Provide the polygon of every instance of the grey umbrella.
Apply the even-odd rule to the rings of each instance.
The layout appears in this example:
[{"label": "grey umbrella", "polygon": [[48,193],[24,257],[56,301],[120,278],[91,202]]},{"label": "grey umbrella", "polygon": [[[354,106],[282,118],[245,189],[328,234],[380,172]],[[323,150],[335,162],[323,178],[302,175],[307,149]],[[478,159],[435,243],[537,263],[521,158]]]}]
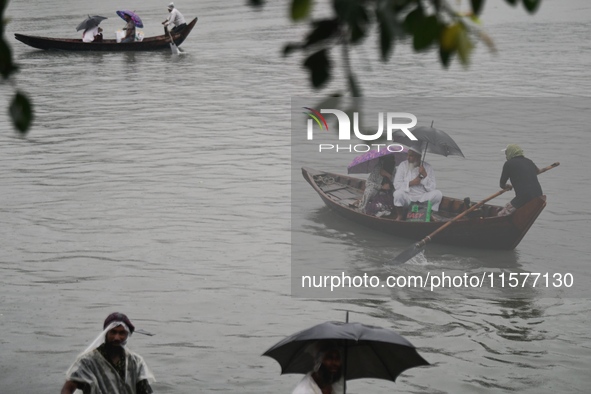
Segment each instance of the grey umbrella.
[{"label": "grey umbrella", "polygon": [[76,29],[77,31],[90,29],[97,26],[104,20],[109,18],[97,15],[92,16],[88,15],[88,17],[78,25]]},{"label": "grey umbrella", "polygon": [[395,381],[398,375],[409,368],[430,364],[420,356],[413,345],[403,337],[393,331],[383,328],[356,323],[326,322],[296,333],[284,339],[266,351],[263,355],[273,358],[281,365],[282,374],[293,373],[299,373],[306,374],[314,369],[314,356],[310,351],[314,344],[322,340],[335,340],[342,345],[345,356],[343,372],[345,381],[362,378],[375,378]]},{"label": "grey umbrella", "polygon": [[[444,131],[431,127],[420,126],[410,130],[413,135],[422,143],[422,147],[424,151],[444,156],[455,155],[463,157],[464,156],[461,150],[454,140]],[[400,143],[409,146],[416,144],[416,141],[410,140],[402,130],[397,130],[391,135],[393,136],[392,141]]]}]

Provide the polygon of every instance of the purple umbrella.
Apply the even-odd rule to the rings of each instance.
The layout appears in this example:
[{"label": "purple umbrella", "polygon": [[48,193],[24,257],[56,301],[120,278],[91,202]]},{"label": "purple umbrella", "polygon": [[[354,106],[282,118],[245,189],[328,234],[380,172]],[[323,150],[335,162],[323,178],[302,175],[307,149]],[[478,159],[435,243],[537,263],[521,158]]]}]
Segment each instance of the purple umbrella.
[{"label": "purple umbrella", "polygon": [[399,148],[404,148],[399,152],[392,152],[387,149],[387,147],[380,147],[380,149],[371,150],[355,158],[348,167],[348,174],[361,174],[370,173],[378,162],[380,158],[385,156],[394,155],[396,166],[398,166],[402,161],[406,160],[408,148],[400,146],[393,146],[392,150]]},{"label": "purple umbrella", "polygon": [[119,10],[121,11],[116,11],[117,15],[118,15],[123,19],[125,20],[124,14],[130,16],[134,23],[136,27],[143,28],[143,23],[138,15],[131,11],[127,10]]}]

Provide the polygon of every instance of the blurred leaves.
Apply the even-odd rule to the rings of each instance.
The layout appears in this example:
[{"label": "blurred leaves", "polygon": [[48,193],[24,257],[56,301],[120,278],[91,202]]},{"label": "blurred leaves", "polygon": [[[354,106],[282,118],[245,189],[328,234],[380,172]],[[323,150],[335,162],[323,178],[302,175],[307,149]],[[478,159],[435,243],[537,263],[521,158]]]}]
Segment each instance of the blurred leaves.
[{"label": "blurred leaves", "polygon": [[26,134],[32,122],[33,118],[33,112],[32,105],[28,98],[21,92],[17,91],[10,105],[9,110],[14,125],[18,131],[22,134]]},{"label": "blurred leaves", "polygon": [[[33,108],[31,102],[23,92],[16,91],[9,106],[8,111],[14,127],[21,135],[25,135],[28,131],[31,125],[33,118]],[[11,77],[18,69],[17,65],[13,62],[11,49],[4,38],[4,27],[7,22],[4,16],[4,12],[8,4],[8,0],[0,0],[0,74],[2,77],[2,83],[12,82]]]},{"label": "blurred leaves", "polygon": [[264,0],[248,0],[249,5],[255,7],[255,8],[259,8],[263,6],[264,2]]},{"label": "blurred leaves", "polygon": [[291,9],[291,18],[293,21],[297,21],[307,18],[310,13],[312,4],[312,0],[292,0]]},{"label": "blurred leaves", "polygon": [[[358,79],[353,72],[349,58],[349,52],[353,46],[361,45],[375,25],[378,39],[379,56],[382,61],[387,61],[392,57],[396,43],[410,35],[412,48],[416,52],[435,53],[443,67],[449,67],[455,56],[464,67],[469,65],[472,52],[477,42],[483,42],[491,52],[497,51],[492,38],[482,29],[479,17],[484,10],[485,0],[468,0],[471,11],[461,13],[453,8],[451,1],[439,0],[327,0],[332,6],[334,16],[318,20],[313,19],[312,0],[291,0],[290,8],[292,20],[297,21],[310,18],[310,29],[301,42],[291,42],[284,47],[283,54],[287,56],[301,50],[305,57],[304,66],[309,72],[311,85],[316,89],[324,88],[332,73],[333,64],[330,60],[330,53],[336,46],[343,46],[342,63],[347,81],[347,87],[351,96],[361,96],[361,91]],[[542,0],[505,0],[510,6],[516,6],[520,3],[530,13],[536,12]],[[261,5],[262,0],[257,1],[251,0],[251,4]]]},{"label": "blurred leaves", "polygon": [[311,55],[305,60],[304,65],[310,72],[311,82],[314,88],[319,88],[323,86],[327,81],[330,77],[330,71],[331,65],[328,57],[328,53],[327,49],[323,49],[317,52],[316,52]]}]

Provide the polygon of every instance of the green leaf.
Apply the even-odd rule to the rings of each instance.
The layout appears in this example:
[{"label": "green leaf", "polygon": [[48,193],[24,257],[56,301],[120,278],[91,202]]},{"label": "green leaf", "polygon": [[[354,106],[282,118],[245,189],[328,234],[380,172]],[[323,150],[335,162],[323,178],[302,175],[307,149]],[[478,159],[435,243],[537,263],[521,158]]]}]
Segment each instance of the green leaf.
[{"label": "green leaf", "polygon": [[292,0],[291,11],[291,19],[294,21],[298,21],[304,19],[309,15],[311,10],[312,0]]},{"label": "green leaf", "polygon": [[484,0],[471,0],[471,5],[473,13],[473,14],[478,15],[479,15],[482,10],[482,8],[484,4]]},{"label": "green leaf", "polygon": [[448,68],[452,58],[455,52],[455,50],[446,50],[442,47],[440,47],[439,52],[440,60],[442,64],[445,68]]},{"label": "green leaf", "polygon": [[6,42],[2,37],[0,40],[0,74],[5,80],[14,72],[19,68],[15,65],[12,60],[12,52],[10,48]]},{"label": "green leaf", "polygon": [[447,52],[451,52],[456,50],[458,45],[458,35],[462,28],[459,22],[458,22],[451,25],[445,26],[442,31],[440,37],[440,45],[443,50]]},{"label": "green leaf", "polygon": [[249,0],[248,2],[250,6],[254,7],[258,7],[258,8],[262,7],[265,1],[263,0]]},{"label": "green leaf", "polygon": [[288,56],[293,52],[302,48],[302,45],[298,43],[287,43],[289,44],[285,45],[282,52],[284,57]]},{"label": "green leaf", "polygon": [[469,38],[467,31],[463,27],[458,34],[458,42],[457,49],[460,61],[465,67],[469,64],[470,56],[471,52],[473,48],[473,45]]},{"label": "green leaf", "polygon": [[406,17],[404,21],[404,27],[409,34],[414,34],[417,30],[425,16],[421,7],[417,7],[417,8],[409,13]]},{"label": "green leaf", "polygon": [[391,54],[395,36],[392,22],[392,18],[390,17],[389,10],[376,10],[376,15],[378,23],[379,32],[380,48],[382,61],[387,61]]},{"label": "green leaf", "polygon": [[326,48],[319,51],[311,55],[305,60],[304,65],[309,71],[310,73],[311,82],[314,88],[319,88],[327,82],[330,76],[330,70],[331,66]]},{"label": "green leaf", "polygon": [[535,13],[537,10],[541,2],[541,0],[522,0],[524,6],[529,13]]},{"label": "green leaf", "polygon": [[361,91],[356,81],[356,80],[355,76],[351,73],[349,73],[348,78],[349,89],[350,89],[352,98],[353,97],[360,97],[362,96]]},{"label": "green leaf", "polygon": [[17,92],[14,97],[11,103],[9,108],[9,112],[13,122],[13,124],[18,131],[23,135],[27,133],[29,129],[33,119],[33,112],[32,105],[28,98],[21,92]]},{"label": "green leaf", "polygon": [[439,35],[440,30],[440,26],[436,16],[432,15],[424,18],[420,20],[419,24],[416,28],[413,37],[413,46],[416,51],[424,50],[428,48],[435,40]]},{"label": "green leaf", "polygon": [[318,42],[334,37],[338,34],[340,25],[338,19],[327,19],[313,22],[313,29],[310,34],[306,38],[306,43],[304,44],[304,48],[310,46]]},{"label": "green leaf", "polygon": [[506,2],[512,6],[516,6],[517,2],[517,0],[505,0]]}]

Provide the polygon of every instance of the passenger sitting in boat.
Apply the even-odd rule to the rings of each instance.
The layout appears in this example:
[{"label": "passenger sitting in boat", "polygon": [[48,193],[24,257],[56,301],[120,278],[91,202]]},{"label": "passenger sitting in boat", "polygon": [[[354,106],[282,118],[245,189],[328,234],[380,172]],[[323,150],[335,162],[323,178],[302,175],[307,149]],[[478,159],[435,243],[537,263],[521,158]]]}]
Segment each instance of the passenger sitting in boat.
[{"label": "passenger sitting in boat", "polygon": [[126,33],[124,37],[121,41],[121,43],[133,42],[135,41],[136,33],[136,27],[134,22],[130,16],[126,14],[124,14],[124,18],[127,23],[123,29]]},{"label": "passenger sitting in boat", "polygon": [[377,195],[380,190],[391,190],[391,185],[392,173],[394,170],[395,160],[394,156],[385,156],[380,158],[368,177],[366,181],[364,193],[358,207],[361,211],[366,213],[366,207],[372,198]]},{"label": "passenger sitting in boat", "polygon": [[168,6],[168,11],[170,14],[166,20],[162,23],[164,26],[165,34],[168,34],[167,26],[171,24],[175,26],[170,31],[171,35],[177,33],[184,29],[187,25],[184,17],[175,7],[172,1]]},{"label": "passenger sitting in boat", "polygon": [[82,38],[82,41],[86,43],[93,42],[99,42],[103,40],[102,30],[103,29],[95,25],[95,27],[88,29],[84,30]]},{"label": "passenger sitting in boat", "polygon": [[511,214],[518,208],[524,205],[531,200],[543,194],[537,175],[539,174],[539,168],[529,159],[524,157],[523,150],[517,145],[511,144],[505,149],[506,161],[501,174],[500,183],[501,188],[505,189],[507,186],[507,181],[510,180],[516,195],[498,214],[498,216],[505,216]]},{"label": "passenger sitting in boat", "polygon": [[421,163],[421,152],[419,148],[415,147],[409,147],[407,160],[403,162],[398,166],[394,180],[394,185],[395,189],[393,198],[397,216],[395,220],[402,220],[405,207],[409,206],[412,201],[424,202],[425,201],[431,201],[432,207],[432,211],[438,211],[442,196],[442,192],[436,189],[436,183],[434,171],[430,165],[426,162]]}]

